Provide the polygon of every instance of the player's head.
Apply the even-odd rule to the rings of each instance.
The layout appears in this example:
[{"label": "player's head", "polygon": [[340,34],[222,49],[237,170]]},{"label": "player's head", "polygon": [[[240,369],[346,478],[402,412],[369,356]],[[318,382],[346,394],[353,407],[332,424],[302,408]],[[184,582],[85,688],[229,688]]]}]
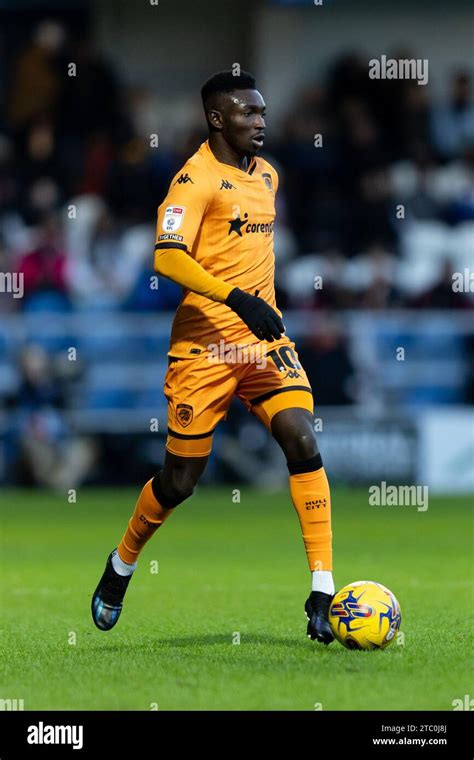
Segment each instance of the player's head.
[{"label": "player's head", "polygon": [[247,72],[243,71],[238,75],[234,75],[231,71],[223,71],[215,74],[206,81],[201,90],[201,94],[208,127],[210,133],[218,132],[227,143],[240,155],[255,155],[263,144],[265,133],[265,103],[260,93],[256,90],[254,77]]}]

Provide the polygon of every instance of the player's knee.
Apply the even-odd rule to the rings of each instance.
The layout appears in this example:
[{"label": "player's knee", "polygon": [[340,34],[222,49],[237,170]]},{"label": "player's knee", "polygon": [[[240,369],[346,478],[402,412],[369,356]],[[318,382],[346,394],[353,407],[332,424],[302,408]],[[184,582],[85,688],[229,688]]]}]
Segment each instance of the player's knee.
[{"label": "player's knee", "polygon": [[172,484],[172,493],[174,499],[180,502],[184,501],[192,495],[194,491],[195,482],[190,479],[185,479],[181,478]]},{"label": "player's knee", "polygon": [[288,460],[296,460],[301,461],[310,459],[316,456],[319,452],[314,432],[310,431],[296,431],[287,439],[285,447],[285,453]]},{"label": "player's knee", "polygon": [[196,480],[194,476],[180,470],[173,470],[170,472],[163,471],[154,478],[152,484],[154,493],[159,502],[169,509],[176,506],[191,496],[194,490],[196,484]]},{"label": "player's knee", "polygon": [[196,483],[196,479],[193,474],[180,469],[177,469],[172,471],[166,483],[166,487],[172,499],[180,503],[191,496],[193,494]]}]

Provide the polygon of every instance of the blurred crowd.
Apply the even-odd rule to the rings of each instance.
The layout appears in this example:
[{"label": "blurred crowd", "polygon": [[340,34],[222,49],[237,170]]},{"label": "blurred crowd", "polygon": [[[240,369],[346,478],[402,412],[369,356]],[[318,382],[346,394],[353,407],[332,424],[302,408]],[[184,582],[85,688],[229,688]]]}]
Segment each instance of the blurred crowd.
[{"label": "blurred crowd", "polygon": [[[289,110],[278,125],[267,119],[267,141],[263,154],[280,174],[275,235],[277,304],[281,307],[330,311],[317,316],[319,329],[299,342],[299,356],[307,371],[319,405],[378,404],[382,411],[387,400],[377,382],[379,369],[339,326],[337,310],[410,307],[420,309],[473,309],[472,287],[474,223],[474,107],[471,77],[466,69],[446,72],[442,98],[435,100],[431,87],[404,80],[370,80],[367,59],[362,53],[345,53],[293,96]],[[189,95],[197,104],[196,118],[181,118],[145,86],[125,85],[88,34],[74,39],[59,22],[42,21],[10,60],[0,131],[0,312],[150,312],[176,309],[182,288],[160,276],[158,289],[151,287],[156,210],[165,195],[172,177],[207,136],[203,115],[199,111],[199,85]],[[98,355],[85,366],[66,361],[63,349],[37,337],[13,356],[0,335],[0,355],[5,376],[0,379],[0,399],[8,414],[6,458],[8,478],[63,489],[91,477],[117,477],[120,451],[76,429],[68,412],[75,408],[100,411],[160,406],[161,398],[136,399],[125,371],[116,374],[124,385],[111,394],[110,374]],[[471,403],[474,396],[473,338],[461,338],[447,330],[443,348],[413,355],[423,357],[450,349],[456,363],[465,352],[470,358],[457,383],[421,381],[398,396],[399,403]],[[22,297],[12,297],[6,275],[22,275]],[[122,451],[128,472],[134,455],[142,468],[144,456],[127,448]],[[416,50],[390,51],[393,58],[416,58]],[[131,345],[126,336],[116,361],[128,358]],[[453,288],[453,273],[465,274],[463,287]],[[229,462],[241,461],[241,448],[229,452]],[[156,358],[156,351],[146,347],[145,355]],[[150,138],[160,130],[159,146]],[[235,416],[237,436],[243,420]]]},{"label": "blurred crowd", "polygon": [[52,355],[37,342],[23,345],[18,355],[18,380],[14,388],[2,398],[2,405],[9,414],[9,424],[6,432],[5,463],[11,480],[29,484],[35,483],[60,490],[75,487],[84,479],[93,466],[97,456],[98,449],[96,444],[90,437],[78,435],[71,425],[66,413],[73,405],[75,391],[82,369],[76,367],[76,363],[68,361],[64,353]]},{"label": "blurred crowd", "polygon": [[[264,154],[280,171],[275,237],[277,301],[281,307],[382,309],[403,306],[422,308],[468,308],[474,305],[469,289],[453,291],[452,274],[472,262],[474,218],[474,108],[471,76],[464,70],[448,72],[443,102],[433,102],[430,87],[405,80],[370,80],[364,55],[349,53],[332,62],[323,78],[295,93],[291,107],[277,130],[269,120]],[[204,121],[193,123],[173,146],[149,144],[159,119],[154,94],[139,86],[126,87],[90,37],[71,39],[59,22],[43,21],[12,62],[5,116],[0,124],[0,271],[23,273],[25,297],[16,299],[0,291],[0,310],[152,310],[175,309],[182,289],[160,277],[159,289],[150,289],[155,216],[173,175],[206,137]],[[392,57],[415,58],[415,51],[392,51]],[[315,147],[315,135],[322,135],[322,146]]]}]

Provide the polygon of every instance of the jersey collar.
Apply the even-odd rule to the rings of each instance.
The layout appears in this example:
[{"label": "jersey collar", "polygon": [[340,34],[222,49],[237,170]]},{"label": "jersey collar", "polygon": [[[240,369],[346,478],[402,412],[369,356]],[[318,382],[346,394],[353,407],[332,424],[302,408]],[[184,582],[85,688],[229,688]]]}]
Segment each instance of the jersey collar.
[{"label": "jersey collar", "polygon": [[257,158],[253,156],[246,171],[220,161],[216,158],[211,149],[209,144],[209,140],[206,140],[201,146],[204,152],[209,158],[212,161],[219,167],[221,171],[232,171],[238,174],[241,178],[245,177],[249,177],[253,174],[257,164]]}]

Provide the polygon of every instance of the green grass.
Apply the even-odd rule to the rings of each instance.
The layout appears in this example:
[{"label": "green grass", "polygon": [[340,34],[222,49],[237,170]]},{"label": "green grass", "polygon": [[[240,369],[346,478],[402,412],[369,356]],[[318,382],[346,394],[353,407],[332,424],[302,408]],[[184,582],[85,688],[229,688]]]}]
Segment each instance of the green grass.
[{"label": "green grass", "polygon": [[[361,652],[346,650],[336,642],[327,647],[306,639],[303,606],[309,590],[309,576],[297,516],[287,494],[242,489],[240,505],[232,502],[232,488],[199,488],[191,499],[182,505],[146,547],[128,591],[120,623],[109,633],[97,631],[90,618],[90,599],[110,549],[118,543],[139,489],[81,490],[75,505],[65,498],[39,491],[0,491],[2,542],[1,565],[0,698],[24,699],[25,710],[149,709],[156,702],[161,710],[314,710],[317,702],[326,710],[452,710],[452,700],[473,693],[471,646],[472,622],[472,522],[469,498],[431,498],[428,512],[418,512],[415,507],[370,507],[366,491],[334,490],[333,517],[336,587],[358,579],[374,579],[390,587],[400,601],[405,644],[394,643],[385,651]],[[149,572],[152,560],[159,561],[159,574]],[[240,632],[240,645],[232,643],[234,632]]]}]

